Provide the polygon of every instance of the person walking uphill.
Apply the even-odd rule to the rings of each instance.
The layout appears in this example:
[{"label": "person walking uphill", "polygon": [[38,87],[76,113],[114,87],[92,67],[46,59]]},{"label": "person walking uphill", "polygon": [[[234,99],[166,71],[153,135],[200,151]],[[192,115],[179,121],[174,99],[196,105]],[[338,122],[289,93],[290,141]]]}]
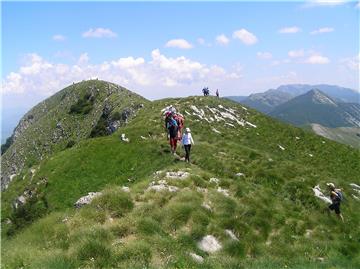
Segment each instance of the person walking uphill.
[{"label": "person walking uphill", "polygon": [[174,155],[175,154],[177,146],[178,132],[178,125],[172,114],[169,114],[166,119],[166,129],[168,130],[168,134],[170,142],[171,151]]},{"label": "person walking uphill", "polygon": [[184,147],[185,151],[185,161],[189,163],[190,163],[190,157],[191,145],[193,145],[195,144],[191,134],[191,132],[190,128],[186,128],[182,138],[182,143]]},{"label": "person walking uphill", "polygon": [[329,187],[330,193],[330,198],[332,202],[333,203],[329,206],[329,210],[334,210],[337,216],[344,222],[344,219],[340,211],[340,204],[342,200],[343,196],[341,192],[341,189],[336,189],[334,183],[329,183],[325,184]]}]

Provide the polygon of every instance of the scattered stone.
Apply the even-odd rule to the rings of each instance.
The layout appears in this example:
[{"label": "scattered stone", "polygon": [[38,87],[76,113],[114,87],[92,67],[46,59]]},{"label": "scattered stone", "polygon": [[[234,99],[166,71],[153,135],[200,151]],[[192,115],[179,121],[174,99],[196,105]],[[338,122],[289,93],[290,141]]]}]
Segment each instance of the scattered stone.
[{"label": "scattered stone", "polygon": [[226,196],[229,196],[229,190],[225,189],[223,189],[220,187],[218,187],[217,192],[221,193]]},{"label": "scattered stone", "polygon": [[231,230],[227,229],[225,230],[226,234],[227,234],[231,237],[230,238],[236,241],[240,241],[239,240],[236,236]]},{"label": "scattered stone", "polygon": [[211,206],[207,203],[203,202],[202,204],[202,208],[203,207],[208,210],[211,211],[212,211],[212,210]]},{"label": "scattered stone", "polygon": [[279,148],[284,151],[285,149],[283,146],[279,145],[278,146]]},{"label": "scattered stone", "polygon": [[209,191],[205,188],[197,187],[197,191],[201,193],[206,193]]},{"label": "scattered stone", "polygon": [[195,261],[199,263],[203,263],[204,259],[203,257],[191,252],[189,254],[193,259]]},{"label": "scattered stone", "polygon": [[121,140],[125,142],[129,142],[129,138],[126,138],[125,134],[123,134],[125,133],[121,134]]},{"label": "scattered stone", "polygon": [[206,235],[208,236],[203,237],[201,241],[199,242],[198,243],[198,247],[202,250],[209,253],[213,253],[221,249],[222,247],[221,245],[214,236],[210,235]]},{"label": "scattered stone", "polygon": [[236,126],[230,123],[226,122],[225,124],[232,127],[234,127]]},{"label": "scattered stone", "polygon": [[296,136],[295,138],[296,140],[300,140],[300,137]]},{"label": "scattered stone", "polygon": [[73,205],[77,208],[80,208],[84,206],[85,205],[90,204],[92,200],[96,197],[100,196],[103,193],[99,192],[89,192],[88,195],[82,197],[78,199],[78,201]]},{"label": "scattered stone", "polygon": [[143,136],[140,136],[141,139],[146,140],[147,140],[147,138]]},{"label": "scattered stone", "polygon": [[153,190],[157,192],[163,191],[176,192],[178,191],[178,187],[173,186],[169,186],[165,184],[159,184],[157,185],[150,185],[148,188],[148,190]]},{"label": "scattered stone", "polygon": [[221,134],[221,132],[214,128],[212,128],[212,132],[213,131],[218,134]]},{"label": "scattered stone", "polygon": [[212,183],[219,184],[220,182],[220,180],[216,178],[210,178],[209,182]]},{"label": "scattered stone", "polygon": [[235,176],[240,177],[246,176],[245,175],[245,174],[238,172],[240,173],[235,174]]},{"label": "scattered stone", "polygon": [[311,157],[313,157],[313,154],[307,154]]},{"label": "scattered stone", "polygon": [[250,126],[254,128],[258,128],[257,127],[256,125],[251,123],[247,121],[245,123]]},{"label": "scattered stone", "polygon": [[166,172],[166,177],[172,179],[181,179],[179,180],[186,179],[190,174],[188,172],[180,171],[176,172]]},{"label": "scattered stone", "polygon": [[122,188],[122,191],[126,192],[130,192],[130,188],[126,186],[122,186],[121,190]]},{"label": "scattered stone", "polygon": [[316,185],[313,189],[314,193],[314,195],[317,197],[327,203],[330,204],[332,203],[330,199],[331,198],[326,197],[322,192],[318,184],[317,187]]}]

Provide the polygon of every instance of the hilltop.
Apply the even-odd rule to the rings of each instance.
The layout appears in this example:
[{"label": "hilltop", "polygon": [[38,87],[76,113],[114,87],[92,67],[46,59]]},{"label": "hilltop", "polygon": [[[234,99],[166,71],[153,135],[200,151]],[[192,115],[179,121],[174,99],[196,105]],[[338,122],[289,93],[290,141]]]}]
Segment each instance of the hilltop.
[{"label": "hilltop", "polygon": [[[234,102],[213,97],[190,97],[145,102],[132,118],[110,135],[83,139],[71,147],[53,153],[33,167],[22,169],[2,194],[2,261],[4,268],[258,268],[357,268],[360,264],[358,246],[360,214],[357,209],[360,201],[358,176],[360,172],[359,151],[278,121]],[[188,165],[175,156],[171,155],[163,126],[162,110],[172,104],[185,116],[186,126],[191,128],[196,143],[192,151],[192,164]],[[333,214],[329,216],[324,210],[327,204],[313,194],[325,189],[325,182],[333,181],[342,188],[346,198],[342,210],[347,223],[341,224]],[[99,192],[91,203],[79,209],[74,209],[74,203],[90,192]],[[12,209],[11,203],[17,200],[17,209]],[[184,154],[179,147],[178,156]],[[27,199],[21,204],[21,196]],[[128,140],[122,140],[123,133]]]},{"label": "hilltop", "polygon": [[27,167],[31,167],[52,154],[73,146],[83,140],[90,137],[109,134],[113,132],[135,115],[144,103],[148,102],[146,99],[126,89],[115,84],[99,80],[92,80],[76,83],[69,86],[43,101],[37,105],[24,115],[15,129],[12,135],[7,141],[5,147],[2,146],[2,157],[1,164],[2,168],[1,181],[1,190],[5,189],[13,178],[19,174],[21,170]]}]

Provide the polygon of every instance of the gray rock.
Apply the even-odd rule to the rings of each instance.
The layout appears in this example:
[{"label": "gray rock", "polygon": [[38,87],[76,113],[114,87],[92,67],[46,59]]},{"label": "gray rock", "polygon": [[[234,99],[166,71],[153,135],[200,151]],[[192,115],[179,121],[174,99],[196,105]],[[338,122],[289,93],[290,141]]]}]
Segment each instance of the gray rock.
[{"label": "gray rock", "polygon": [[89,192],[88,195],[82,197],[78,199],[76,203],[73,205],[77,208],[80,208],[86,205],[91,203],[92,200],[96,197],[100,196],[103,193],[99,192]]},{"label": "gray rock", "polygon": [[206,235],[208,236],[203,237],[201,241],[199,242],[198,243],[198,247],[202,250],[209,253],[213,253],[221,249],[222,247],[222,246],[215,237],[211,235]]}]

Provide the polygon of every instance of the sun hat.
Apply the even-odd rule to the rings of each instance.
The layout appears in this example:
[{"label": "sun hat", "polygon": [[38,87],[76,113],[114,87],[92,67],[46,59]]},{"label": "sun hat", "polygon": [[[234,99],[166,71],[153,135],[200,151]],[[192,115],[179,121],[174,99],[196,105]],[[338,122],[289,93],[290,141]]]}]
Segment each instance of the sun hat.
[{"label": "sun hat", "polygon": [[191,132],[190,128],[187,128],[185,129],[187,133],[190,133]]},{"label": "sun hat", "polygon": [[326,184],[329,188],[330,187],[335,189],[335,187],[334,183],[328,183]]}]

